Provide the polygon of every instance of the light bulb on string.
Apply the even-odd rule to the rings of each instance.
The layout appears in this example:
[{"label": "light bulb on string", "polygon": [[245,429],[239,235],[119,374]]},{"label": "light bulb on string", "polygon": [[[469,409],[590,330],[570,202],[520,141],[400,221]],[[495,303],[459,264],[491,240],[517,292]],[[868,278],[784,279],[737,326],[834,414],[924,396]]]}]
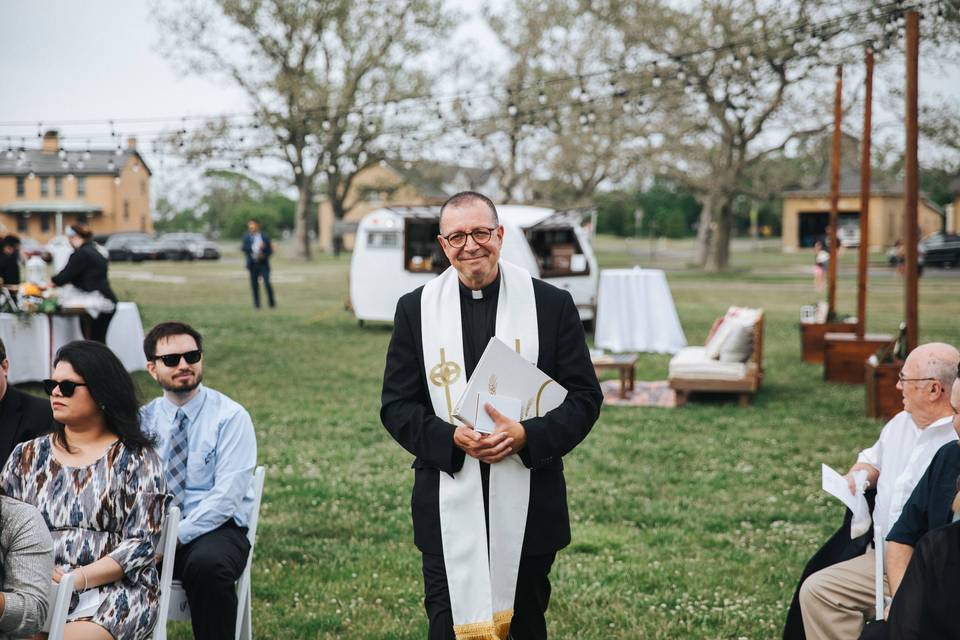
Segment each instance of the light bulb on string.
[{"label": "light bulb on string", "polygon": [[108,170],[112,172],[115,168],[115,164],[112,158],[108,160],[107,166]]},{"label": "light bulb on string", "polygon": [[76,167],[78,170],[82,170],[84,168],[85,164],[83,160],[81,159],[76,162]]},{"label": "light bulb on string", "polygon": [[66,152],[64,148],[60,146],[58,153],[58,157],[62,160],[66,158]]},{"label": "light bulb on string", "polygon": [[515,104],[511,103],[507,106],[507,111],[510,116],[514,116],[517,114],[518,110],[517,106]]},{"label": "light bulb on string", "polygon": [[119,176],[115,176],[117,177],[114,177],[113,181],[115,185],[119,185],[121,181],[120,177]]},{"label": "light bulb on string", "polygon": [[120,145],[118,144],[114,152],[116,156],[118,156],[122,155],[122,149]]},{"label": "light bulb on string", "polygon": [[74,174],[72,173],[68,173],[67,176],[66,175],[68,181],[73,181],[74,179]]},{"label": "light bulb on string", "polygon": [[539,93],[538,97],[538,101],[540,105],[546,104],[547,100],[547,96],[542,89]]},{"label": "light bulb on string", "polygon": [[27,176],[28,180],[32,180],[36,178],[36,176],[33,170],[30,170]]},{"label": "light bulb on string", "polygon": [[61,164],[62,168],[64,169],[68,169],[69,167],[70,166],[68,161],[67,160],[63,160]]}]

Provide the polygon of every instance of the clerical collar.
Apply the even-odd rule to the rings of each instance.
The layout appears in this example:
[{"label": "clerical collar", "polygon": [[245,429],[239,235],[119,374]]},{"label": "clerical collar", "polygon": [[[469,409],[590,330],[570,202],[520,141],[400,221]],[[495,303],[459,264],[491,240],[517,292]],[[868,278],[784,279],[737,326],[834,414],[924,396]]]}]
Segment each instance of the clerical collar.
[{"label": "clerical collar", "polygon": [[469,300],[478,301],[491,298],[495,299],[499,291],[499,286],[501,275],[498,270],[497,278],[488,285],[480,289],[475,290],[466,286],[462,281],[458,280],[461,296]]}]

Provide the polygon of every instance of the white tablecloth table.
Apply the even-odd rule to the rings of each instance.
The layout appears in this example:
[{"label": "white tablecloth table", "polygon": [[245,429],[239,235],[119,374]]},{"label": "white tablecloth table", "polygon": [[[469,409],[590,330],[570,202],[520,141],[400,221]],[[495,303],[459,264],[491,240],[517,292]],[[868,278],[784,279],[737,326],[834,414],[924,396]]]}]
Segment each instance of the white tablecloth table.
[{"label": "white tablecloth table", "polygon": [[600,276],[595,334],[595,346],[618,353],[636,352],[675,353],[687,345],[665,274],[661,269],[602,269]]},{"label": "white tablecloth table", "polygon": [[[30,381],[38,381],[50,377],[50,358],[60,346],[73,340],[82,339],[79,317],[35,315],[30,316],[24,321],[11,314],[0,314],[0,335],[6,347],[10,366],[8,380],[13,384]],[[119,302],[107,333],[107,344],[118,357],[128,371],[145,370],[145,359],[142,349],[144,335],[142,323],[137,305],[131,302]],[[53,350],[50,348],[52,323]]]}]

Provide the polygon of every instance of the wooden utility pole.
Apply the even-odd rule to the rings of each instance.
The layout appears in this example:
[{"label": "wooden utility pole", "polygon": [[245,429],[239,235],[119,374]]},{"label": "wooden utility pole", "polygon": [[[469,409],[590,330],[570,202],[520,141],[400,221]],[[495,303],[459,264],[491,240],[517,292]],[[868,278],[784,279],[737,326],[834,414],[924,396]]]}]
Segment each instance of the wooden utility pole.
[{"label": "wooden utility pole", "polygon": [[905,249],[905,307],[906,337],[908,353],[918,345],[919,328],[918,321],[918,203],[919,193],[918,170],[918,75],[919,53],[919,14],[915,11],[909,11],[906,17],[906,99],[905,112],[906,124],[905,165],[905,208],[903,238]]},{"label": "wooden utility pole", "polygon": [[868,47],[866,51],[864,120],[860,177],[860,211],[859,216],[860,238],[858,270],[857,309],[857,325],[856,334],[860,339],[864,336],[866,325],[866,309],[868,274],[870,218],[869,211],[871,175],[871,140],[874,55],[872,47]]},{"label": "wooden utility pole", "polygon": [[836,72],[834,111],[834,126],[832,143],[831,166],[831,201],[830,205],[828,242],[830,255],[828,273],[828,321],[835,319],[836,284],[838,265],[838,239],[837,235],[840,177],[842,104],[843,65],[837,65]]}]

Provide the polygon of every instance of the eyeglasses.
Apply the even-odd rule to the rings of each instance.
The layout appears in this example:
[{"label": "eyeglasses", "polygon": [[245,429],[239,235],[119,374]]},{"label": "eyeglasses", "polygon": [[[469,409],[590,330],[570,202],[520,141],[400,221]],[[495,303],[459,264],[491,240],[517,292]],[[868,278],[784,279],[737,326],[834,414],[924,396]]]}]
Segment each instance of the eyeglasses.
[{"label": "eyeglasses", "polygon": [[488,242],[491,238],[497,227],[485,228],[476,229],[468,233],[464,232],[455,232],[443,237],[452,247],[457,248],[465,246],[468,236],[472,238],[478,245],[482,245]]},{"label": "eyeglasses", "polygon": [[905,378],[901,371],[898,375],[899,382],[903,383],[906,382],[932,381],[936,380],[937,378],[930,377],[914,378]]},{"label": "eyeglasses", "polygon": [[60,392],[63,397],[72,397],[77,387],[82,386],[88,386],[84,383],[67,380],[59,381],[51,379],[45,379],[42,383],[45,391],[48,395],[52,395],[55,389],[60,388]]},{"label": "eyeglasses", "polygon": [[195,364],[200,361],[202,354],[201,350],[194,350],[183,353],[167,354],[154,356],[153,360],[161,360],[165,366],[172,368],[177,366],[182,358],[190,365]]}]

